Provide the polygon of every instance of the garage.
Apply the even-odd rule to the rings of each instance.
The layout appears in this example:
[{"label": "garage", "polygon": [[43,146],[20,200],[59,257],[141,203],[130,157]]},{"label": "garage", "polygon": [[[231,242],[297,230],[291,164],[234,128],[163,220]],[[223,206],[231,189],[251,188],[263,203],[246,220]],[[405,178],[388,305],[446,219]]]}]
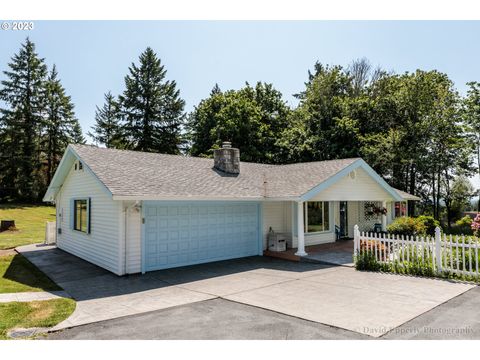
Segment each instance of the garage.
[{"label": "garage", "polygon": [[190,203],[145,201],[143,206],[145,226],[143,227],[142,242],[142,272],[222,260],[251,256],[261,254],[260,215],[260,204],[256,202],[194,202]]}]

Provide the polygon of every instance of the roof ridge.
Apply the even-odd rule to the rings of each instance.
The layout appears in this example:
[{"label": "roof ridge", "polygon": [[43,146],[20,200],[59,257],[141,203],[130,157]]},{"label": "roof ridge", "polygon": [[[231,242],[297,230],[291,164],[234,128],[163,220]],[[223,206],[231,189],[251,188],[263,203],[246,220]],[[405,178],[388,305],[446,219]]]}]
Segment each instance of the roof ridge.
[{"label": "roof ridge", "polygon": [[[140,154],[148,154],[154,156],[161,156],[178,157],[186,159],[192,159],[205,161],[208,160],[213,160],[213,158],[209,157],[194,156],[182,154],[171,154],[155,152],[140,151],[136,150],[100,147],[96,145],[92,144],[70,144],[68,145],[74,148],[79,147],[87,147],[104,151],[118,152]],[[315,164],[322,163],[335,162],[349,160],[354,160],[363,159],[360,157],[354,157],[350,158],[333,159],[325,160],[310,161],[287,164],[272,164],[256,162],[244,161],[240,161],[241,163],[246,164],[258,165],[267,167],[279,167],[296,166],[304,164]]]}]

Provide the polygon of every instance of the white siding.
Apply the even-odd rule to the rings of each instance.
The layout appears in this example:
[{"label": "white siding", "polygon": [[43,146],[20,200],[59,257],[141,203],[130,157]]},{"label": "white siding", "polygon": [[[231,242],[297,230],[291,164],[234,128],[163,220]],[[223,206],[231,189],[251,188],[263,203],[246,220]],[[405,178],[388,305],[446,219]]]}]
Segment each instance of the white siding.
[{"label": "white siding", "polygon": [[132,202],[125,202],[124,206],[127,208],[127,225],[126,223],[127,231],[127,265],[126,272],[129,274],[137,273],[141,272],[141,210],[137,209],[133,207],[134,203]]},{"label": "white siding", "polygon": [[[336,240],[334,231],[330,231],[330,232],[319,233],[315,234],[311,234],[305,233],[305,245],[307,246],[312,245],[316,245],[335,242]],[[295,249],[298,245],[298,240],[297,236],[293,236],[293,246]]]},{"label": "white siding", "polygon": [[348,231],[348,235],[349,237],[353,237],[354,231],[354,226],[358,224],[359,226],[359,219],[360,221],[359,214],[359,202],[347,202],[347,213]]},{"label": "white siding", "polygon": [[352,201],[359,200],[372,201],[391,200],[392,196],[383,189],[366,171],[359,167],[355,172],[355,178],[352,179],[349,175],[347,175],[326,189],[322,191],[309,201],[321,200],[336,201]]},{"label": "white siding", "polygon": [[[74,171],[73,166],[56,198],[56,204],[59,222],[57,226],[61,229],[61,234],[57,234],[57,246],[61,249],[73,254],[81,258],[120,275],[122,274],[121,243],[121,237],[123,225],[120,221],[122,215],[120,202],[112,200],[110,195],[100,182],[86,169],[82,171]],[[71,207],[71,198],[91,198],[91,230],[90,234],[73,230],[70,223]]]},{"label": "white siding", "polygon": [[282,233],[291,232],[291,224],[288,225],[286,224],[291,222],[291,211],[287,211],[287,207],[291,206],[289,202],[264,202],[263,205],[263,249],[266,249],[267,245],[267,237],[270,226],[276,233]]}]

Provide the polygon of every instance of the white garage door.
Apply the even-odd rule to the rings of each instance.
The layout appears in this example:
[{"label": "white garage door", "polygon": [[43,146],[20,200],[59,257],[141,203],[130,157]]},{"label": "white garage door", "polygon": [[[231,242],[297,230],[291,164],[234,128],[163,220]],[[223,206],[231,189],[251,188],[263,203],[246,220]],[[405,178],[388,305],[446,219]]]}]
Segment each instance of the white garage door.
[{"label": "white garage door", "polygon": [[144,244],[143,269],[147,271],[249,256],[256,255],[261,251],[259,231],[259,203],[253,203],[177,203],[145,202]]}]

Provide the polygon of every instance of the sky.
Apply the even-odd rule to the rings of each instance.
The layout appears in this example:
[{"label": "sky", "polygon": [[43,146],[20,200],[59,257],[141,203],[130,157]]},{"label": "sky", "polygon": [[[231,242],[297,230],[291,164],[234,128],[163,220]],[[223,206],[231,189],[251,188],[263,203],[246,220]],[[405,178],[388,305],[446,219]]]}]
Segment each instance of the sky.
[{"label": "sky", "polygon": [[[480,47],[478,39],[480,32],[480,22],[456,21],[35,21],[33,31],[0,30],[0,71],[7,70],[7,64],[27,36],[35,43],[38,54],[44,58],[49,67],[55,64],[68,95],[72,97],[76,113],[84,132],[89,131],[94,122],[95,105],[102,106],[104,92],[111,91],[115,96],[122,92],[128,68],[149,45],[160,57],[167,72],[167,78],[176,81],[182,97],[186,102],[186,110],[191,111],[200,100],[208,96],[216,82],[222,90],[241,88],[247,80],[251,84],[262,81],[274,84],[291,106],[297,105],[293,95],[303,89],[308,73],[316,61],[347,66],[352,60],[365,57],[375,66],[401,73],[418,69],[444,71],[454,82],[460,93],[465,94],[467,81],[480,81]],[[476,178],[474,182],[479,187],[480,181]]]}]

